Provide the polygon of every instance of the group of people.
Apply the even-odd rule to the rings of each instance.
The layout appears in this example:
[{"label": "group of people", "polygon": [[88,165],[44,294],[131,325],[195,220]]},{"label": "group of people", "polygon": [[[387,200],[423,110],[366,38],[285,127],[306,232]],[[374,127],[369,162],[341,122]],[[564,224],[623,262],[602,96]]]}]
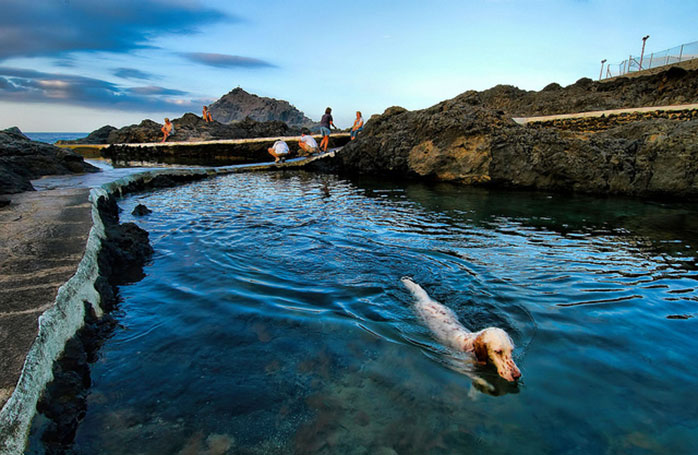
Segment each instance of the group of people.
[{"label": "group of people", "polygon": [[[326,152],[329,145],[329,139],[331,132],[331,128],[338,129],[334,123],[332,115],[332,109],[328,106],[320,122],[320,133],[323,135],[319,146],[315,139],[311,136],[307,130],[303,130],[298,145],[300,149],[299,154],[308,156],[321,151]],[[283,162],[290,151],[287,143],[282,140],[277,140],[267,151],[275,158],[275,162]],[[357,111],[355,120],[350,131],[350,139],[355,140],[358,134],[363,128],[364,121],[361,112]]]},{"label": "group of people", "polygon": [[[301,154],[310,155],[321,150],[326,153],[329,143],[329,139],[331,132],[331,128],[338,129],[334,123],[331,113],[332,109],[328,106],[320,122],[320,131],[322,138],[319,145],[307,130],[303,130],[301,138],[298,143]],[[267,151],[275,158],[276,162],[283,161],[290,151],[285,141],[279,140]],[[364,122],[361,112],[357,110],[355,120],[350,131],[350,139],[355,140],[359,132],[362,131]],[[170,122],[169,118],[165,118],[165,124],[161,129],[163,136],[161,142],[165,142],[170,135],[174,134],[174,125]],[[210,110],[204,104],[202,112],[204,121],[208,123],[213,121]]]}]

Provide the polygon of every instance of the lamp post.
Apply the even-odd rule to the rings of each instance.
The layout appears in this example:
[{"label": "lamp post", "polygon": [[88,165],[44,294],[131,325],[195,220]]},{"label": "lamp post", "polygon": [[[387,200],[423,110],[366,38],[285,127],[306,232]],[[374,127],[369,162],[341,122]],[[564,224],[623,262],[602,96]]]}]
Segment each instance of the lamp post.
[{"label": "lamp post", "polygon": [[639,64],[639,70],[643,70],[642,66],[646,41],[646,40],[651,36],[647,35],[642,38],[643,43],[642,47],[641,56]]},{"label": "lamp post", "polygon": [[607,60],[608,59],[605,59],[601,60],[601,66],[599,80],[601,80],[603,75],[603,69],[604,65]]}]

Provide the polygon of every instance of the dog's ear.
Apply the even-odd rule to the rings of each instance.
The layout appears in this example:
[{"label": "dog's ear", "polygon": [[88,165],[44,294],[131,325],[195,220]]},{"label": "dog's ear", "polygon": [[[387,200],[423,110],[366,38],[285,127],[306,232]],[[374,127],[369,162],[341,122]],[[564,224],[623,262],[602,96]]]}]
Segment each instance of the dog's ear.
[{"label": "dog's ear", "polygon": [[473,348],[476,358],[479,363],[483,364],[487,363],[488,357],[487,348],[486,343],[482,340],[482,336],[478,335],[474,340],[473,344]]}]

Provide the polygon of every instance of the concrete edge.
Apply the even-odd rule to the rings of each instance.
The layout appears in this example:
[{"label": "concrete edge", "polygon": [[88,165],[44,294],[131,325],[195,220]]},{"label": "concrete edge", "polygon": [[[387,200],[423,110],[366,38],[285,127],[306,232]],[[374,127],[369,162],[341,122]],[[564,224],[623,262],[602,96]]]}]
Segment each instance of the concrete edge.
[{"label": "concrete edge", "polygon": [[65,344],[84,325],[85,315],[85,302],[89,303],[98,315],[102,316],[101,298],[93,286],[99,274],[97,259],[104,234],[104,226],[98,212],[96,202],[101,194],[92,190],[89,198],[92,205],[92,216],[93,224],[86,243],[85,253],[78,266],[76,273],[59,289],[53,306],[44,312],[39,318],[38,323],[39,327],[38,334],[28,353],[15,389],[0,412],[0,455],[13,455],[23,453],[32,420],[36,413],[36,405],[45,387],[53,378],[53,365],[63,351]]},{"label": "concrete edge", "polygon": [[0,455],[19,455],[24,451],[32,421],[36,413],[36,406],[44,389],[53,378],[52,370],[55,361],[60,357],[66,344],[85,323],[85,302],[89,303],[98,317],[102,317],[101,298],[94,286],[99,274],[98,258],[106,233],[97,205],[100,197],[123,197],[123,188],[134,182],[143,181],[147,183],[159,176],[202,176],[206,177],[263,170],[300,167],[309,162],[335,156],[336,149],[320,155],[294,162],[241,167],[165,169],[149,170],[123,177],[90,190],[89,201],[91,205],[93,225],[88,236],[84,255],[75,274],[59,289],[53,306],[44,312],[39,318],[39,332],[29,351],[14,391],[0,412]]}]

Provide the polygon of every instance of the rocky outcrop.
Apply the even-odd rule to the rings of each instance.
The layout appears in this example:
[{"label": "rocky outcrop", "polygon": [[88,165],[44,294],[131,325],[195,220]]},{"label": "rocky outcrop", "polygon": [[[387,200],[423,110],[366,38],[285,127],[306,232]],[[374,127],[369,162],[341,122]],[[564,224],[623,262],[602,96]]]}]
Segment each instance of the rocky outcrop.
[{"label": "rocky outcrop", "polygon": [[675,67],[661,73],[643,77],[627,78],[622,77],[607,81],[593,81],[587,78],[582,78],[575,83],[566,87],[551,83],[540,91],[526,91],[507,85],[499,85],[481,92],[469,91],[460,96],[467,97],[469,103],[497,110],[501,110],[514,117],[547,115],[633,107],[673,105],[695,103],[698,98],[698,71],[688,71]]},{"label": "rocky outcrop", "polygon": [[[348,144],[335,159],[337,168],[342,171],[465,183],[588,193],[696,199],[698,193],[698,120],[689,115],[664,118],[640,115],[596,132],[582,132],[550,127],[521,126],[512,121],[510,115],[503,110],[490,108],[470,91],[421,111],[407,111],[401,108],[390,108],[383,115],[370,119],[358,139]],[[696,102],[698,95],[683,102]],[[562,105],[568,102],[560,99]]]},{"label": "rocky outcrop", "polygon": [[[168,141],[182,141],[186,142],[215,140],[220,139],[236,139],[300,135],[300,128],[291,127],[282,121],[267,121],[261,122],[248,118],[229,124],[224,124],[216,121],[206,122],[200,117],[191,113],[187,113],[181,118],[172,120],[175,132],[168,137]],[[162,124],[146,119],[139,124],[135,124],[118,129],[108,126],[103,127],[84,138],[71,142],[65,141],[65,143],[92,144],[150,143],[162,140]],[[90,142],[90,137],[102,142]],[[108,135],[104,138],[105,131],[109,131]]]},{"label": "rocky outcrop", "polygon": [[30,180],[46,175],[53,175],[89,172],[98,172],[99,169],[85,162],[81,156],[70,150],[60,148],[44,143],[31,140],[22,134],[20,130],[15,127],[0,132],[0,194],[9,194],[33,190]]},{"label": "rocky outcrop", "polygon": [[57,144],[107,144],[109,136],[112,132],[118,129],[110,125],[106,125],[92,132],[86,137],[74,140],[66,140],[58,141]]},{"label": "rocky outcrop", "polygon": [[291,126],[298,127],[312,127],[314,122],[287,101],[264,97],[251,94],[238,87],[211,104],[209,108],[214,120],[223,123],[229,123],[242,120],[248,117],[254,120],[262,122],[273,121],[281,121]]}]

